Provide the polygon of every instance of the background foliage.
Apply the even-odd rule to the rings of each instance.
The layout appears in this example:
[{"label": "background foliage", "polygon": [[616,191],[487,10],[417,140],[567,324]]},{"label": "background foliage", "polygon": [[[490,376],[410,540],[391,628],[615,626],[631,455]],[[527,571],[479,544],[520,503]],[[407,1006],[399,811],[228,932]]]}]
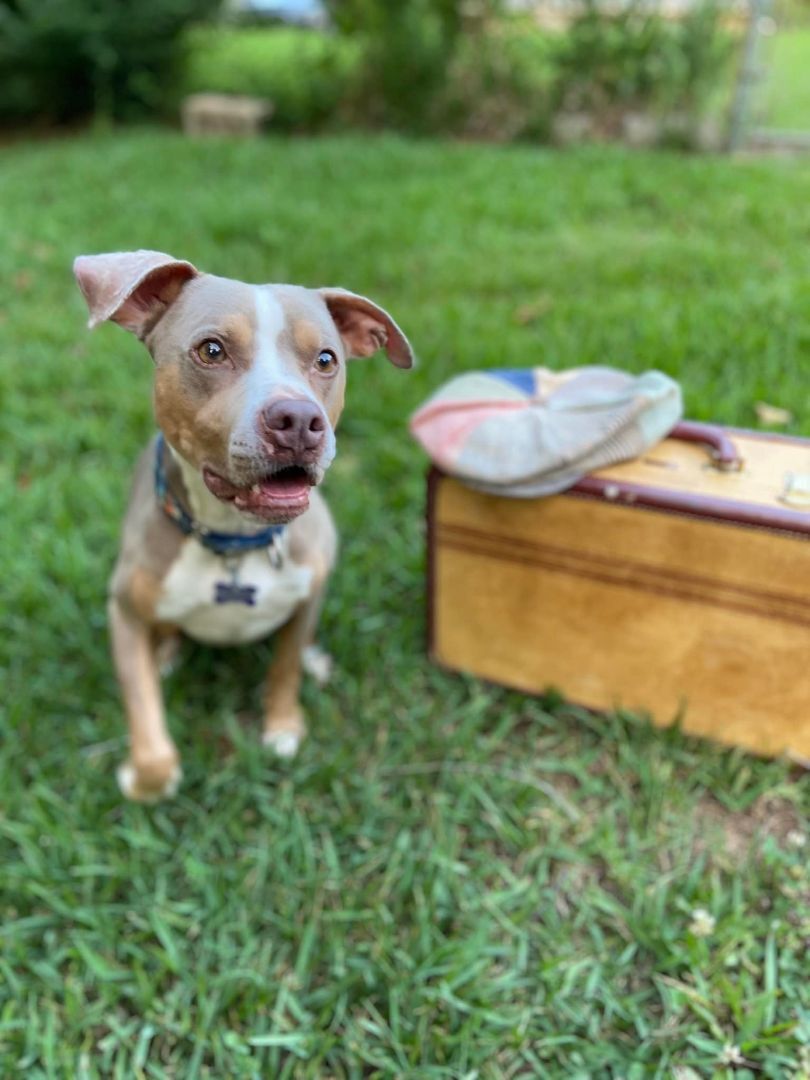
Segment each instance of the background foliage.
[{"label": "background foliage", "polygon": [[274,102],[273,127],[285,130],[317,130],[337,123],[340,104],[346,98],[357,68],[359,48],[354,40],[295,28],[275,28],[198,25],[190,29],[185,37],[186,57],[183,86],[188,92],[209,91],[257,96]]},{"label": "background foliage", "polygon": [[332,0],[331,9],[337,28],[361,42],[361,62],[351,106],[364,120],[412,131],[424,130],[436,124],[431,114],[446,85],[450,66],[462,34],[462,0],[407,0],[393,5],[379,0]]},{"label": "background foliage", "polygon": [[122,120],[149,112],[170,116],[180,91],[208,90],[259,95],[275,102],[274,125],[279,129],[314,130],[331,126],[391,127],[416,134],[447,132],[503,141],[518,138],[547,139],[558,110],[587,111],[600,134],[614,134],[626,109],[700,117],[713,90],[725,80],[731,45],[712,4],[699,3],[679,20],[668,19],[654,6],[634,4],[618,9],[589,0],[566,29],[542,30],[530,17],[505,14],[497,0],[472,5],[456,0],[343,0],[332,5],[334,29],[326,32],[246,27],[211,20],[217,0],[147,0],[134,6],[120,0],[0,0],[0,58],[5,74],[0,86],[0,121],[71,121],[93,115]]},{"label": "background foliage", "polygon": [[698,3],[688,7],[677,19],[664,17],[659,10],[639,1],[607,8],[599,0],[585,0],[582,10],[560,38],[556,50],[555,90],[558,105],[591,113],[609,131],[626,109],[652,109],[659,112],[677,113],[695,122],[711,93],[715,91],[732,55],[732,38],[720,27],[720,9],[712,3]]},{"label": "background foliage", "polygon": [[122,119],[168,109],[180,59],[180,34],[190,21],[211,14],[218,4],[214,0],[71,0],[0,0],[0,120],[18,122],[33,119],[55,122],[71,121],[89,116]]}]

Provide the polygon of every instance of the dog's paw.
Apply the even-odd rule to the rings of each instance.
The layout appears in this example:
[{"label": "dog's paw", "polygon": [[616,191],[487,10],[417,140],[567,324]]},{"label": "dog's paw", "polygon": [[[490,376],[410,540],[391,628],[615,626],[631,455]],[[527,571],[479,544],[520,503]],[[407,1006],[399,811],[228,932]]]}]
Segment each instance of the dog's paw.
[{"label": "dog's paw", "polygon": [[264,732],[262,739],[263,744],[269,747],[278,757],[290,759],[296,755],[303,738],[303,732],[284,730],[277,731],[272,730]]},{"label": "dog's paw", "polygon": [[303,670],[311,675],[320,686],[325,686],[330,680],[333,669],[333,661],[331,656],[318,645],[313,643],[302,650],[301,659]]},{"label": "dog's paw", "polygon": [[123,795],[130,800],[145,803],[154,803],[166,798],[170,798],[177,793],[182,777],[182,771],[176,757],[166,756],[146,763],[140,762],[136,764],[129,760],[121,764],[116,771],[116,775],[119,787]]}]

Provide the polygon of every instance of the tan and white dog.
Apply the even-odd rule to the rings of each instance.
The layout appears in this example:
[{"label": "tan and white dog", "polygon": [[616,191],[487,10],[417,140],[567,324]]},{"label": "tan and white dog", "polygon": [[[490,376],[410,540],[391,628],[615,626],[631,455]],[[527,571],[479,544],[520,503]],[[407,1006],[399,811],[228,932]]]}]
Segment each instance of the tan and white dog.
[{"label": "tan and white dog", "polygon": [[181,633],[214,646],[252,642],[278,631],[264,698],[264,742],[282,756],[294,755],[306,728],[299,701],[302,662],[317,675],[327,675],[328,658],[315,647],[314,635],[325,583],[336,557],[336,534],[329,511],[317,488],[335,454],[335,428],[343,406],[347,358],[369,356],[383,347],[396,367],[412,366],[412,347],[391,317],[368,299],[337,288],[312,289],[289,285],[251,285],[202,273],[189,263],[155,251],[88,255],[76,258],[73,269],[90,311],[90,327],[109,319],[138,335],[155,361],[154,408],[160,433],[140,458],[124,523],[120,553],[110,584],[109,617],[113,654],[129,724],[130,754],[118,771],[119,787],[131,799],[150,801],[174,793],[181,776],[179,756],[166,725],[159,681],[160,659]]}]

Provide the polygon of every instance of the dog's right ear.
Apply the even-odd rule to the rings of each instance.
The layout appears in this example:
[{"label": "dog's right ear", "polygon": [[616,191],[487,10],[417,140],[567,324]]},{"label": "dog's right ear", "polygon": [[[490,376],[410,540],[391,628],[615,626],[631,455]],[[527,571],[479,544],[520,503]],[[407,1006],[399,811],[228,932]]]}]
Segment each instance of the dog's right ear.
[{"label": "dog's right ear", "polygon": [[90,314],[88,325],[91,329],[106,320],[114,321],[143,339],[179,294],[184,284],[199,273],[193,264],[156,251],[140,251],[79,256],[74,260],[73,271],[88,306]]}]

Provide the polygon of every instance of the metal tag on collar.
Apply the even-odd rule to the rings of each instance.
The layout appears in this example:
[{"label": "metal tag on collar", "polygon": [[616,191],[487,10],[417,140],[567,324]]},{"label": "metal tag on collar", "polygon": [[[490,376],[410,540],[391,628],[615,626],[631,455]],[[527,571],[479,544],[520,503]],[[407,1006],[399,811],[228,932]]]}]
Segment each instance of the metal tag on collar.
[{"label": "metal tag on collar", "polygon": [[240,603],[250,606],[255,606],[257,586],[249,585],[242,585],[239,580],[239,571],[242,560],[240,556],[227,555],[222,557],[224,565],[230,576],[230,582],[215,582],[214,599],[217,604],[230,603]]},{"label": "metal tag on collar", "polygon": [[283,555],[280,544],[278,535],[274,535],[271,539],[269,544],[266,550],[270,564],[274,569],[278,570],[282,568],[283,564]]}]

